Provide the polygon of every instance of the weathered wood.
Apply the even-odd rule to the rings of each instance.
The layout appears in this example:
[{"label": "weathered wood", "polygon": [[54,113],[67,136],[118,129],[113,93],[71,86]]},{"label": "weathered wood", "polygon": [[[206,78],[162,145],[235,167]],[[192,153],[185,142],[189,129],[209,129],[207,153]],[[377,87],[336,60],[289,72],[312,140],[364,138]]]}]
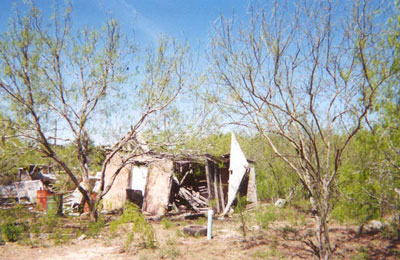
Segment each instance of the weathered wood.
[{"label": "weathered wood", "polygon": [[168,205],[171,191],[172,184],[173,168],[173,162],[170,160],[165,159],[157,161],[150,164],[148,172],[148,178],[145,191],[145,197],[143,205],[143,211],[150,213],[150,214],[159,216],[165,214],[167,210]]},{"label": "weathered wood", "polygon": [[211,163],[213,164],[212,170],[213,168],[213,185],[215,186],[213,186],[215,194],[216,201],[217,206],[216,206],[218,214],[224,208],[222,208],[220,196],[218,186],[218,169],[216,164],[215,163]]},{"label": "weathered wood", "polygon": [[196,205],[194,205],[194,204],[191,200],[190,196],[189,195],[185,193],[184,189],[180,188],[182,189],[180,189],[178,194],[185,199],[194,210],[198,212],[200,211]]},{"label": "weathered wood", "polygon": [[203,203],[208,204],[208,200],[203,196],[199,193],[201,192],[197,192],[189,188],[186,188],[182,187],[180,188],[186,191],[191,195],[189,196],[193,196],[193,197],[198,199],[202,201]]},{"label": "weathered wood", "polygon": [[[123,209],[126,202],[126,190],[130,185],[129,178],[132,169],[132,165],[126,165],[120,172],[114,181],[110,189],[107,194],[103,198],[102,202],[103,204],[103,208],[108,211],[112,210],[116,210]],[[114,173],[115,173],[122,163],[122,158],[119,156],[115,156],[110,162],[105,172],[104,183],[105,186],[109,185],[112,181]],[[78,189],[74,193],[79,201],[82,201],[82,196]]]},{"label": "weathered wood", "polygon": [[182,184],[185,180],[188,175],[188,174],[194,172],[191,170],[188,171],[187,170],[184,176],[181,180],[179,184],[182,185]]},{"label": "weathered wood", "polygon": [[247,200],[249,203],[249,207],[255,207],[258,203],[257,194],[256,181],[255,174],[255,170],[253,166],[251,169],[250,167],[249,179],[248,183],[247,196]]},{"label": "weathered wood", "polygon": [[221,176],[221,172],[218,168],[218,185],[219,195],[220,193],[219,197],[221,204],[221,209],[224,209],[225,208],[225,204],[223,188],[223,184]]},{"label": "weathered wood", "polygon": [[195,201],[199,204],[205,206],[209,205],[208,204],[207,202],[201,200],[201,199],[194,196],[191,196],[191,199]]},{"label": "weathered wood", "polygon": [[192,192],[189,190],[185,188],[181,187],[180,190],[184,195],[185,193],[185,199],[187,199],[191,201],[191,202],[194,201],[201,205],[207,206],[208,205],[207,200],[203,197],[199,195],[197,198],[193,191]]},{"label": "weathered wood", "polygon": [[[215,200],[215,192],[214,188],[213,181],[214,180],[212,174],[213,171],[212,166],[212,162],[208,160],[207,159],[205,169],[207,182],[208,192],[208,199],[209,203]],[[215,205],[213,208],[214,212],[216,210]]]}]

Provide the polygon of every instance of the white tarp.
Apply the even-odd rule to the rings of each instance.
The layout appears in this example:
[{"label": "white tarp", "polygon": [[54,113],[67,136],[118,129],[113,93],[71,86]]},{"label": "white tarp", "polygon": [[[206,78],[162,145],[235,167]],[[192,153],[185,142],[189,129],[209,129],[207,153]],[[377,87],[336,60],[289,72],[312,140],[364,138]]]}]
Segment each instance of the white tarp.
[{"label": "white tarp", "polygon": [[235,198],[242,180],[249,166],[247,160],[236,139],[234,134],[232,132],[231,143],[230,158],[229,173],[230,171],[229,179],[228,198],[228,202],[224,210],[223,215],[227,214]]},{"label": "white tarp", "polygon": [[147,181],[148,167],[146,166],[134,166],[132,169],[131,187],[130,188],[134,190],[138,190],[142,191],[142,194],[144,197],[145,189]]}]

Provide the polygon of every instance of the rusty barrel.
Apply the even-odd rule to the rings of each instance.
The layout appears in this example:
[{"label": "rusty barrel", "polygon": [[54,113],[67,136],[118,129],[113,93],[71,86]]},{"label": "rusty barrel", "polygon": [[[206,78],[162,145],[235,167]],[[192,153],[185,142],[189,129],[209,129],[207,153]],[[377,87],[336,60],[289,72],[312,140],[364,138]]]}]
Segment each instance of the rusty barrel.
[{"label": "rusty barrel", "polygon": [[43,211],[45,211],[47,208],[47,196],[50,194],[49,191],[45,190],[37,190],[37,206],[38,210]]},{"label": "rusty barrel", "polygon": [[[84,207],[84,213],[86,213],[90,211],[89,205],[88,202],[85,202]],[[91,199],[94,201],[96,199],[97,195],[97,193],[92,193],[91,195]]]}]

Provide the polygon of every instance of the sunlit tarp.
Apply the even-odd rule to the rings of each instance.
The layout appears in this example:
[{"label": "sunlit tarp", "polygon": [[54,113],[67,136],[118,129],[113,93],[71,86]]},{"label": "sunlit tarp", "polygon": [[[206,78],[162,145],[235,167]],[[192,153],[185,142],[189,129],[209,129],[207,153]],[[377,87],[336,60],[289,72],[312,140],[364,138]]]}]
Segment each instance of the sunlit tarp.
[{"label": "sunlit tarp", "polygon": [[228,202],[224,210],[223,215],[225,215],[229,210],[235,198],[242,180],[249,166],[246,158],[238,143],[234,134],[232,132],[231,143],[230,158],[229,173],[230,171],[229,179],[228,198]]}]

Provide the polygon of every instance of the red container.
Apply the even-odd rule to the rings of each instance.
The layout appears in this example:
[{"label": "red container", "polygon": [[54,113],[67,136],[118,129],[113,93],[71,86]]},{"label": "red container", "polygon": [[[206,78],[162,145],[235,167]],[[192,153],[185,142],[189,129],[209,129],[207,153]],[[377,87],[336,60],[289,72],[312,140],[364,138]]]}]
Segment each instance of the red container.
[{"label": "red container", "polygon": [[46,211],[47,207],[47,196],[51,193],[47,190],[37,190],[37,206],[38,210],[42,211]]},{"label": "red container", "polygon": [[[84,207],[84,213],[90,212],[89,211],[89,205],[86,201]],[[91,199],[94,201],[96,199],[97,195],[97,193],[92,193],[91,195]]]}]

